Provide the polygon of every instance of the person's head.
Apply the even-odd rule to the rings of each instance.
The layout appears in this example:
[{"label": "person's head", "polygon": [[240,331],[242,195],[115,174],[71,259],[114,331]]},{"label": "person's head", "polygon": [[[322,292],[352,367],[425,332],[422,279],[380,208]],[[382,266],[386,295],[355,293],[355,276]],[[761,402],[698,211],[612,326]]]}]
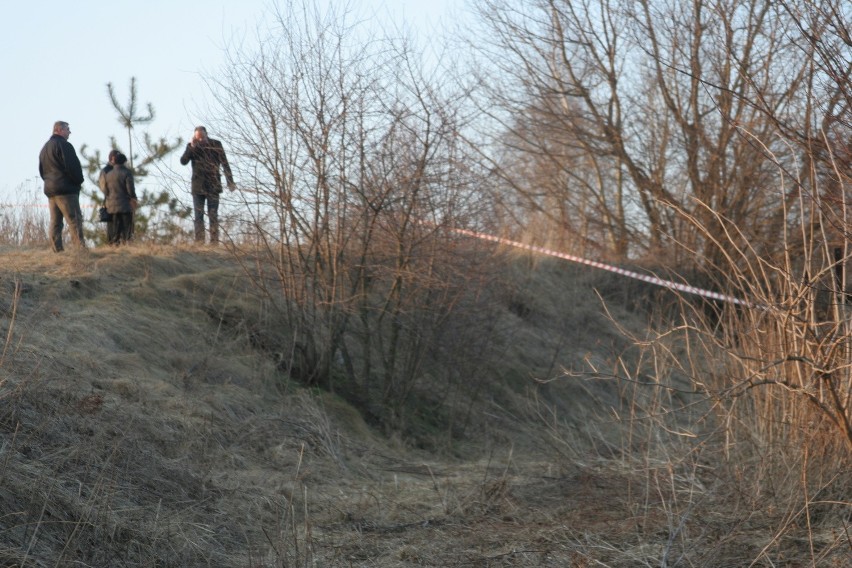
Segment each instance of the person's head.
[{"label": "person's head", "polygon": [[109,152],[108,157],[108,163],[111,164],[115,164],[116,162],[116,157],[121,154],[121,152],[117,150],[114,149]]},{"label": "person's head", "polygon": [[194,130],[194,134],[193,136],[194,140],[199,141],[206,141],[208,137],[206,127],[202,126],[196,126]]},{"label": "person's head", "polygon": [[55,121],[53,128],[53,134],[62,136],[63,138],[68,139],[70,132],[70,127],[68,122],[62,121]]},{"label": "person's head", "polygon": [[127,156],[120,152],[117,152],[116,156],[114,156],[114,163],[117,165],[122,165],[126,163],[127,161]]}]

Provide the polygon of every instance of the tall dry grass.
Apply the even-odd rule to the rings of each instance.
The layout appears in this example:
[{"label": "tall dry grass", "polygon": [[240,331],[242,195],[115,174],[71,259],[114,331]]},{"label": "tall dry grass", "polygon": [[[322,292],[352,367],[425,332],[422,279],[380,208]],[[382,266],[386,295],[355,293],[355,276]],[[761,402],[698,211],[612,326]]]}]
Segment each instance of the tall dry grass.
[{"label": "tall dry grass", "polygon": [[[719,251],[720,264],[707,265],[695,283],[744,301],[740,304],[704,300],[694,296],[649,291],[604,275],[596,285],[606,309],[624,308],[650,310],[649,327],[641,332],[630,326],[620,326],[620,334],[633,345],[613,361],[589,355],[585,368],[566,369],[562,382],[595,402],[572,411],[587,418],[585,424],[537,390],[530,399],[526,418],[537,421],[553,453],[566,468],[625,474],[624,516],[637,520],[634,536],[647,543],[663,532],[666,544],[656,551],[628,551],[622,542],[595,539],[588,549],[610,548],[637,565],[772,565],[788,561],[794,565],[831,566],[852,562],[852,298],[852,252],[847,237],[852,221],[843,191],[846,175],[838,170],[814,171],[775,192],[788,224],[780,228],[772,247],[753,248],[743,231],[708,205],[705,214],[714,220],[712,229],[681,209],[673,211]],[[618,393],[615,400],[606,397],[605,383]],[[622,312],[610,316],[617,326]],[[663,260],[657,265],[678,272]],[[584,539],[583,533],[574,536],[579,546]]]},{"label": "tall dry grass", "polygon": [[22,205],[14,206],[0,207],[0,245],[23,246],[21,245],[48,246],[48,221],[46,208]]},{"label": "tall dry grass", "polygon": [[[274,365],[247,352],[247,338],[222,328],[220,315],[229,301],[252,302],[227,267],[227,253],[135,245],[56,254],[26,247],[4,248],[0,294],[0,328],[4,337],[0,371],[0,566],[134,565],[151,566],[239,565],[258,548],[266,548],[261,536],[247,536],[241,511],[273,523],[253,480],[263,463],[247,466],[242,454],[246,440],[276,449],[279,468],[289,471],[292,453],[286,431],[308,456],[334,454],[338,442],[323,414],[309,397],[298,404],[307,414],[290,410],[282,422],[274,397],[266,406],[263,393],[279,392]],[[248,474],[228,491],[229,476],[242,468]],[[302,523],[301,509],[289,523]]]},{"label": "tall dry grass", "polygon": [[[636,350],[620,358],[616,368],[594,365],[578,379],[612,382],[621,394],[611,416],[598,416],[597,424],[609,417],[619,427],[597,437],[590,429],[583,434],[598,439],[596,460],[607,467],[643,473],[629,482],[626,507],[641,519],[640,525],[659,530],[659,519],[665,519],[667,544],[660,552],[644,559],[647,565],[721,565],[727,562],[739,565],[775,565],[783,559],[796,565],[839,566],[852,559],[852,324],[848,279],[852,258],[845,236],[845,209],[821,203],[819,192],[808,193],[800,184],[800,203],[785,215],[795,220],[779,237],[779,254],[751,249],[734,226],[716,212],[717,222],[729,232],[703,234],[718,245],[726,264],[710,267],[708,279],[716,289],[743,300],[744,304],[705,301],[682,296],[675,311],[660,309],[649,332],[639,334],[623,328]],[[562,429],[563,448],[581,444],[575,430]]]},{"label": "tall dry grass", "polygon": [[[645,335],[624,329],[638,349],[621,357],[617,366],[595,365],[586,373],[573,372],[567,380],[592,385],[606,383],[618,388],[618,404],[593,406],[588,422],[582,428],[554,410],[554,403],[536,398],[529,415],[538,416],[564,468],[582,475],[624,480],[611,494],[618,517],[630,522],[629,529],[604,535],[589,529],[564,535],[591,558],[599,558],[602,550],[630,566],[720,566],[771,565],[844,566],[852,556],[852,462],[842,428],[829,417],[827,404],[815,405],[813,398],[821,396],[817,384],[804,393],[781,382],[779,365],[765,364],[780,356],[766,337],[736,318],[738,331],[749,336],[749,345],[733,347],[720,340],[720,324],[684,297],[684,321]],[[655,547],[633,548],[629,541],[659,544]]]},{"label": "tall dry grass", "polygon": [[[253,336],[264,330],[267,302],[226,250],[133,245],[59,256],[45,251],[6,252],[5,269],[20,275],[22,294],[3,279],[4,315],[16,314],[12,338],[0,371],[14,383],[0,401],[2,505],[0,564],[29,565],[81,562],[90,565],[396,566],[403,562],[432,566],[499,563],[509,566],[596,565],[612,566],[747,565],[749,561],[832,561],[846,550],[836,506],[823,503],[836,483],[802,483],[800,464],[787,457],[787,475],[780,477],[777,463],[734,437],[742,426],[726,424],[725,417],[741,421],[724,400],[710,396],[721,344],[703,339],[700,330],[713,322],[685,298],[683,325],[651,332],[625,324],[617,335],[595,311],[589,288],[609,289],[613,297],[632,300],[612,283],[581,279],[561,264],[515,257],[503,275],[515,282],[495,296],[505,306],[497,326],[507,349],[485,368],[482,395],[468,400],[461,389],[445,395],[455,415],[466,409],[467,442],[451,460],[435,463],[435,454],[400,452],[405,440],[377,442],[351,407],[317,389],[303,392],[284,378],[267,351],[252,349]],[[570,390],[553,381],[564,367],[574,373]],[[531,384],[537,397],[524,409],[518,393]],[[581,353],[594,371],[579,378]],[[620,323],[628,314],[613,307],[612,320]],[[808,476],[825,465],[812,456]],[[805,487],[824,492],[803,497]],[[811,518],[810,540],[802,522]]]}]

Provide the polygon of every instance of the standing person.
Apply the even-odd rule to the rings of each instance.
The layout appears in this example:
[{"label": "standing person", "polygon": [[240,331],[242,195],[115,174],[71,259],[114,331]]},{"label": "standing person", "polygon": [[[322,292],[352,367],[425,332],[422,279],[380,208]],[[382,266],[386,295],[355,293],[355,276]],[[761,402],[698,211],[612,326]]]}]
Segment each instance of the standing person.
[{"label": "standing person", "polygon": [[219,196],[222,192],[222,186],[220,174],[220,165],[224,172],[228,188],[232,191],[236,188],[223,146],[218,140],[209,138],[205,126],[196,126],[193,136],[180,160],[182,166],[192,162],[191,190],[193,198],[194,222],[194,238],[197,243],[204,243],[204,210],[206,205],[209,222],[210,240],[212,244],[218,243],[219,237],[218,212],[219,202]]},{"label": "standing person", "polygon": [[138,204],[135,188],[134,178],[131,170],[125,166],[128,157],[116,149],[109,153],[108,164],[102,171],[99,180],[99,184],[105,196],[104,203],[111,217],[107,224],[108,243],[114,245],[125,244],[132,239],[133,231],[133,214]]},{"label": "standing person", "polygon": [[62,121],[54,122],[52,135],[42,148],[39,157],[39,173],[44,182],[44,192],[49,201],[50,224],[49,235],[53,252],[60,252],[64,250],[62,241],[63,221],[67,221],[72,240],[78,248],[85,248],[82,223],[82,214],[79,202],[79,196],[84,178],[81,164],[73,147],[67,140],[71,133],[69,123]]}]

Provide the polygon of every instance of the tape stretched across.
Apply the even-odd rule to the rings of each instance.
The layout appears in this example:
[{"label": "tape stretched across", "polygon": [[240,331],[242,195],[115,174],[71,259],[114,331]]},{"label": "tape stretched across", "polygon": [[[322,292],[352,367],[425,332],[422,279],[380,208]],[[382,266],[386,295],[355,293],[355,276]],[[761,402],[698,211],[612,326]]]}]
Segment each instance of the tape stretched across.
[{"label": "tape stretched across", "polygon": [[732,296],[648,275],[628,270],[600,262],[579,257],[544,248],[469,230],[456,228],[449,228],[453,232],[459,234],[527,250],[604,270],[659,286],[724,302],[747,306],[754,306],[751,303]]},{"label": "tape stretched across", "polygon": [[[753,306],[753,304],[735,297],[704,289],[624,269],[597,261],[587,259],[548,249],[534,245],[530,245],[487,234],[459,228],[450,228],[449,230],[455,233],[522,249],[558,258],[604,270],[666,288],[721,301],[746,306]],[[48,204],[14,204],[0,203],[0,208],[29,207],[46,208]],[[96,205],[81,205],[81,208],[92,208]]]}]

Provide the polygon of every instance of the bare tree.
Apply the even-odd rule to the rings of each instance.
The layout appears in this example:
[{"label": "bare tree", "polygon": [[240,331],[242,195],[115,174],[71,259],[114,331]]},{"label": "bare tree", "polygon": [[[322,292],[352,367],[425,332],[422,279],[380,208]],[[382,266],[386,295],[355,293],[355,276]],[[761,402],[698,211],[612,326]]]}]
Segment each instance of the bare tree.
[{"label": "bare tree", "polygon": [[[288,2],[275,15],[275,25],[261,37],[257,53],[232,52],[226,74],[212,82],[211,88],[221,105],[219,130],[226,133],[246,185],[244,209],[251,218],[245,233],[231,236],[241,243],[253,242],[255,263],[246,268],[264,292],[285,333],[276,346],[282,365],[294,378],[354,396],[394,428],[404,422],[404,407],[413,392],[440,374],[426,354],[444,353],[448,357],[482,343],[488,335],[448,323],[449,313],[487,314],[485,306],[467,307],[487,297],[473,292],[483,285],[487,258],[464,256],[454,236],[440,229],[479,214],[479,184],[465,165],[459,119],[451,92],[424,73],[416,53],[405,42],[367,35],[359,26],[348,26],[348,12],[321,12],[307,3]],[[443,373],[445,382],[458,375]]]},{"label": "bare tree", "polygon": [[[714,267],[722,253],[692,225],[717,225],[716,233],[728,223],[744,228],[742,239],[772,248],[774,232],[783,221],[779,200],[791,197],[773,194],[768,188],[777,187],[777,173],[769,158],[791,159],[791,152],[777,135],[778,127],[760,108],[767,105],[787,121],[803,109],[799,91],[806,67],[788,39],[792,19],[772,10],[769,2],[742,3],[722,0],[699,0],[691,3],[612,0],[578,2],[531,0],[521,6],[502,0],[483,0],[477,4],[493,39],[481,48],[495,75],[481,79],[486,88],[483,110],[501,122],[511,138],[524,141],[514,148],[522,156],[537,156],[551,165],[535,180],[554,179],[553,168],[561,170],[563,182],[557,194],[573,206],[594,203],[594,221],[607,232],[601,245],[616,255],[665,249],[669,258],[698,259]],[[509,169],[500,169],[522,195],[531,196]]]}]

